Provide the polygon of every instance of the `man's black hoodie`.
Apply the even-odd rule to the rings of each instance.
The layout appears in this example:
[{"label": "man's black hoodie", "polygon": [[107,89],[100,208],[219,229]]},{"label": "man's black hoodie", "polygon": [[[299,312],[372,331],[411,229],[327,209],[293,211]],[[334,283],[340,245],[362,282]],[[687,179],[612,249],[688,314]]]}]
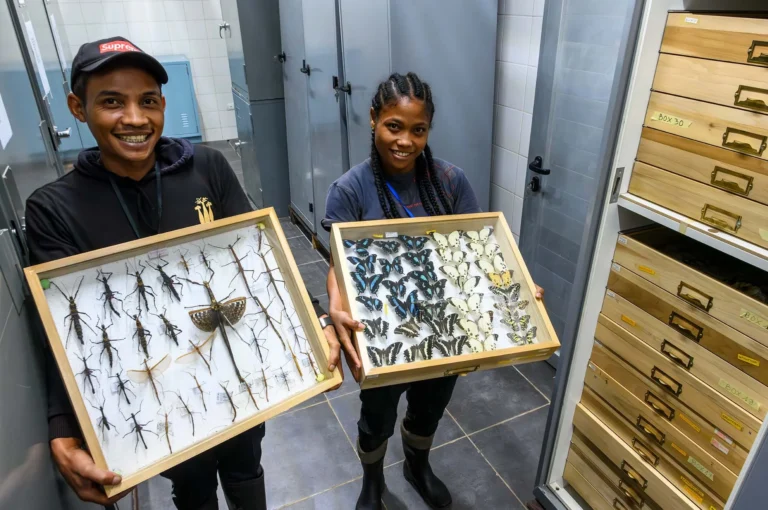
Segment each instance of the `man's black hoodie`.
[{"label": "man's black hoodie", "polygon": [[[201,145],[193,145],[186,140],[161,137],[154,151],[161,175],[162,193],[162,217],[158,218],[156,173],[153,169],[138,181],[113,174],[104,168],[97,148],[84,150],[79,155],[74,170],[35,191],[26,202],[26,228],[31,264],[37,264],[133,240],[136,235],[110,181],[116,184],[141,236],[148,236],[252,211],[251,206],[231,167],[220,152]],[[46,360],[48,403],[49,439],[81,436],[72,408],[56,365],[49,350]],[[315,305],[319,314],[325,313]]]}]

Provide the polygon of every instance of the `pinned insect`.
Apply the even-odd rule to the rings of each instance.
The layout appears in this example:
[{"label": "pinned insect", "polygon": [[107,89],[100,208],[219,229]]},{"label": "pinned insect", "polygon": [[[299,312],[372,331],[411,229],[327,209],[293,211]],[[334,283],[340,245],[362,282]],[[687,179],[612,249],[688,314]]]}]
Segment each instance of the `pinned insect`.
[{"label": "pinned insect", "polygon": [[[259,410],[259,407],[254,396],[251,388],[251,384],[253,384],[246,381],[244,381],[240,383],[240,388],[241,394],[243,391],[247,392],[250,398],[257,410]],[[246,409],[247,407],[247,401],[246,403]]]},{"label": "pinned insect", "polygon": [[268,383],[268,379],[264,368],[263,365],[260,369],[262,375],[261,382],[265,396],[266,401],[269,402],[268,388],[270,387]]},{"label": "pinned insect", "polygon": [[94,373],[96,372],[100,372],[100,370],[91,368],[87,365],[87,361],[92,355],[86,357],[76,356],[83,364],[83,370],[76,375],[83,375],[83,385],[86,390],[89,384],[93,395],[95,395],[95,388],[93,383]]},{"label": "pinned insect", "polygon": [[401,246],[399,242],[390,240],[388,241],[374,241],[375,245],[380,248],[387,253],[392,254],[397,254]]},{"label": "pinned insect", "polygon": [[374,239],[370,238],[367,238],[356,241],[350,240],[343,240],[343,243],[346,249],[354,248],[354,252],[358,255],[363,256],[367,256],[367,250],[374,241]]},{"label": "pinned insect", "polygon": [[94,333],[93,329],[79,316],[83,315],[91,319],[91,318],[87,313],[79,311],[76,305],[76,299],[83,281],[84,277],[81,277],[74,295],[67,295],[54,281],[49,282],[67,299],[70,313],[64,317],[64,321],[65,327],[68,318],[70,322],[67,338],[67,344],[73,328],[75,330],[76,336],[82,345],[85,345],[82,326],[83,324]]},{"label": "pinned insect", "polygon": [[300,351],[301,354],[304,355],[306,361],[305,366],[308,365],[312,370],[315,376],[316,380],[320,381],[324,380],[324,375],[319,372],[311,353],[303,351]]},{"label": "pinned insect", "polygon": [[401,300],[395,296],[389,294],[387,297],[390,304],[394,309],[400,320],[406,320],[409,314],[413,317],[418,317],[418,312],[417,297],[418,291],[414,290],[406,297],[405,301]]},{"label": "pinned insect", "polygon": [[427,263],[429,259],[432,249],[425,249],[417,252],[405,252],[402,256],[410,263],[415,266],[421,266]]},{"label": "pinned insect", "polygon": [[354,299],[361,303],[371,312],[377,311],[381,311],[383,307],[383,304],[381,300],[377,298],[368,296],[358,296]]},{"label": "pinned insect", "polygon": [[426,322],[443,318],[449,302],[447,301],[439,301],[434,303],[422,302],[417,302],[417,310],[418,308],[417,316],[420,321]]},{"label": "pinned insect", "polygon": [[489,287],[492,293],[503,297],[506,303],[516,302],[519,298],[521,286],[519,282],[505,287],[495,286],[493,285]]},{"label": "pinned insect", "polygon": [[463,231],[457,230],[451,233],[447,236],[437,232],[433,232],[431,236],[438,245],[440,249],[456,248],[460,248],[460,243],[462,232]]},{"label": "pinned insect", "polygon": [[108,376],[111,378],[117,378],[116,387],[118,395],[118,400],[120,395],[123,395],[128,405],[131,405],[131,401],[128,397],[128,391],[132,394],[135,399],[136,397],[134,392],[127,388],[126,384],[132,384],[131,381],[122,379],[121,377],[121,373],[118,373],[113,376]]},{"label": "pinned insect", "polygon": [[470,295],[466,300],[461,298],[455,297],[450,298],[449,301],[460,313],[463,317],[467,317],[469,315],[478,311],[481,304],[483,293]]},{"label": "pinned insect", "polygon": [[366,327],[363,331],[368,338],[372,340],[377,337],[385,339],[387,333],[389,328],[389,323],[380,318],[381,317],[374,319],[363,319],[362,321]]},{"label": "pinned insect", "polygon": [[479,243],[485,245],[489,241],[490,237],[493,232],[493,228],[487,227],[479,231],[467,231],[463,232],[464,237],[465,237],[471,242]]},{"label": "pinned insect", "polygon": [[[262,340],[259,339],[256,334],[253,326],[247,325],[251,332],[252,333],[253,343],[248,345],[254,345],[260,362],[263,365],[265,356],[262,350],[267,351],[268,355],[269,350],[266,346],[266,339]],[[261,342],[265,342],[263,346]]]},{"label": "pinned insect", "polygon": [[372,365],[375,367],[379,367],[393,365],[396,363],[397,357],[403,346],[403,342],[395,342],[384,348],[378,348],[370,346],[367,346],[367,352]]},{"label": "pinned insect", "polygon": [[474,253],[477,258],[486,258],[492,260],[495,256],[499,254],[500,249],[498,245],[492,243],[486,245],[479,243],[475,242],[471,242],[469,245],[470,250]]},{"label": "pinned insect", "polygon": [[276,380],[282,381],[286,387],[290,392],[290,383],[291,379],[290,375],[285,372],[281,366],[278,373],[275,376]]},{"label": "pinned insect", "polygon": [[210,271],[212,272],[213,271],[211,267],[210,263],[205,252],[203,247],[200,251],[200,256],[201,260],[206,268]]},{"label": "pinned insect", "polygon": [[384,274],[373,274],[369,277],[357,272],[354,272],[350,275],[353,281],[359,294],[365,293],[369,289],[372,295],[376,295],[381,284],[384,280]]},{"label": "pinned insect", "polygon": [[158,413],[164,415],[164,422],[159,424],[157,428],[159,432],[162,432],[166,440],[169,450],[172,455],[173,451],[170,439],[171,431],[171,424],[169,420],[168,413],[167,411],[161,409]]},{"label": "pinned insect", "polygon": [[178,334],[182,333],[182,330],[168,320],[165,314],[166,310],[164,308],[164,312],[161,314],[152,314],[161,319],[163,323],[164,327],[164,333],[170,338],[171,338],[176,345],[179,346],[178,338]]},{"label": "pinned insect", "polygon": [[[256,282],[263,275],[267,275],[269,281],[267,287],[268,293],[270,285],[273,289],[282,306],[283,313],[286,315],[292,331],[293,331],[296,338],[298,338],[297,328],[287,310],[286,304],[276,284],[278,281],[284,285],[286,285],[284,281],[275,279],[274,275],[272,274],[274,270],[279,270],[279,268],[270,268],[265,255],[258,251],[256,253],[261,259],[265,269],[256,279]],[[261,302],[253,296],[253,298],[261,307]],[[272,327],[273,331],[277,332],[277,328]],[[278,333],[278,337],[282,338]]]},{"label": "pinned insect", "polygon": [[103,324],[96,326],[101,330],[102,340],[98,342],[91,342],[97,345],[101,345],[102,347],[99,357],[99,361],[101,362],[101,358],[106,354],[110,371],[113,367],[114,357],[116,354],[119,359],[119,352],[117,348],[113,346],[113,342],[121,341],[125,339],[110,339],[107,330],[113,325],[107,326]]},{"label": "pinned insect", "polygon": [[432,360],[435,345],[438,339],[435,335],[432,335],[427,337],[417,344],[408,348],[404,352],[404,357],[407,363],[409,363],[420,360]]},{"label": "pinned insect", "polygon": [[195,432],[195,425],[194,414],[196,413],[191,410],[187,402],[184,401],[180,393],[175,393],[178,399],[181,403],[182,407],[176,409],[182,410],[186,413],[190,420],[192,429],[192,435],[194,438]]},{"label": "pinned insect", "polygon": [[124,438],[133,433],[136,433],[135,453],[137,451],[139,442],[140,440],[146,451],[148,448],[143,433],[146,432],[153,434],[157,437],[156,433],[146,428],[151,422],[151,421],[144,423],[139,423],[136,416],[141,413],[141,404],[138,413],[130,413],[130,416],[126,419],[124,415],[125,421],[132,421],[133,425],[132,429],[122,437]]},{"label": "pinned insect", "polygon": [[189,264],[185,257],[186,252],[182,254],[180,250],[179,252],[180,258],[180,262],[188,275],[190,272]]},{"label": "pinned insect", "polygon": [[204,390],[203,392],[202,386],[198,380],[195,374],[190,373],[189,375],[192,377],[195,383],[195,388],[199,392],[201,399],[202,404],[205,412],[207,412],[207,408],[204,395],[205,395]]},{"label": "pinned insect", "polygon": [[148,313],[149,309],[147,295],[150,295],[153,299],[153,305],[156,310],[156,297],[151,286],[145,284],[143,280],[142,275],[146,268],[139,260],[138,265],[142,270],[131,273],[126,262],[126,274],[133,276],[136,280],[136,287],[131,293],[126,296],[126,299],[135,293],[138,293],[138,312],[141,312],[141,303],[143,298],[145,308]]},{"label": "pinned insect", "polygon": [[224,394],[231,407],[233,415],[232,420],[232,424],[236,420],[237,414],[237,407],[234,402],[232,396],[223,383],[218,383],[224,392]]},{"label": "pinned insect", "polygon": [[446,340],[438,340],[435,345],[444,357],[461,355],[467,352],[471,349],[469,341],[467,336],[460,336]]},{"label": "pinned insect", "polygon": [[162,258],[160,259],[164,264],[162,265],[158,264],[155,266],[149,265],[158,272],[162,281],[161,289],[165,288],[174,299],[181,303],[181,297],[175,286],[179,286],[179,288],[183,293],[183,286],[176,275],[168,275],[163,269],[170,264]]},{"label": "pinned insect", "polygon": [[466,257],[466,253],[462,251],[453,251],[448,248],[439,248],[437,251],[440,257],[445,263],[450,264],[456,264],[460,263],[464,261]]},{"label": "pinned insect", "polygon": [[238,275],[242,275],[244,282],[250,293],[250,289],[244,275],[247,272],[253,273],[253,270],[247,270],[243,268],[242,261],[248,256],[238,257],[238,256],[233,247],[242,239],[238,235],[234,243],[229,244],[225,247],[221,247],[213,245],[212,246],[220,250],[228,250],[232,256],[233,261],[221,267],[225,267],[234,264],[236,264],[237,270],[230,283],[231,284]]},{"label": "pinned insect", "polygon": [[393,258],[391,262],[389,260],[382,258],[378,259],[379,263],[382,267],[381,266],[381,270],[385,277],[389,277],[390,274],[393,269],[402,276],[404,274],[404,270],[403,266],[401,262],[401,257],[398,256]]},{"label": "pinned insect", "polygon": [[134,321],[136,330],[133,335],[133,337],[137,338],[139,347],[144,354],[146,358],[149,358],[150,356],[148,352],[148,345],[153,335],[148,330],[144,328],[139,318],[139,315],[132,315],[131,317]]},{"label": "pinned insect", "polygon": [[106,317],[106,309],[108,305],[111,311],[111,312],[120,317],[120,313],[115,308],[113,300],[120,301],[122,307],[122,300],[116,296],[121,293],[113,291],[108,283],[113,274],[110,272],[104,272],[98,269],[96,280],[103,284],[104,291],[99,298],[103,300],[104,314]]},{"label": "pinned insect", "polygon": [[434,299],[438,299],[442,300],[445,296],[445,287],[448,280],[444,279],[436,282],[431,282],[427,280],[416,280],[416,287],[421,291],[425,298],[429,300]]},{"label": "pinned insect", "polygon": [[397,281],[386,280],[381,283],[391,294],[401,298],[404,297],[407,290],[406,283],[410,277],[406,277],[402,278]]},{"label": "pinned insect", "polygon": [[[190,340],[188,340],[191,347],[190,351],[176,359],[177,363],[186,364],[193,362],[199,358],[203,361],[210,374],[212,374],[211,367],[209,361],[211,359],[212,351],[212,341],[216,333],[214,332],[199,344],[196,344]],[[208,353],[208,359],[206,359],[206,353]]]},{"label": "pinned insect", "polygon": [[418,321],[413,317],[412,319],[398,326],[394,329],[394,333],[399,335],[403,335],[409,338],[415,338],[419,336],[420,330],[420,325]]},{"label": "pinned insect", "polygon": [[425,244],[429,239],[428,237],[418,236],[413,237],[406,235],[399,235],[398,238],[405,245],[408,250],[421,250]]},{"label": "pinned insect", "polygon": [[95,405],[90,402],[89,401],[89,405],[95,410],[99,410],[100,416],[97,422],[97,427],[101,429],[102,433],[102,438],[106,438],[106,432],[111,430],[113,427],[117,432],[116,426],[109,421],[106,416],[104,410],[104,405],[107,403],[102,391],[102,403],[99,405]]},{"label": "pinned insect", "polygon": [[377,258],[377,254],[371,254],[364,257],[347,257],[348,261],[355,266],[355,272],[362,274],[366,274],[366,272],[373,273],[375,270],[375,262]]},{"label": "pinned insect", "polygon": [[459,319],[459,315],[454,313],[441,318],[435,318],[426,321],[430,328],[437,337],[448,337],[453,336],[455,326]]},{"label": "pinned insect", "polygon": [[156,363],[150,367],[146,358],[143,362],[144,369],[127,370],[127,377],[137,384],[149,382],[157,399],[158,403],[162,405],[160,394],[157,388],[156,379],[158,377],[167,370],[171,363],[171,359],[169,355],[166,355]]}]

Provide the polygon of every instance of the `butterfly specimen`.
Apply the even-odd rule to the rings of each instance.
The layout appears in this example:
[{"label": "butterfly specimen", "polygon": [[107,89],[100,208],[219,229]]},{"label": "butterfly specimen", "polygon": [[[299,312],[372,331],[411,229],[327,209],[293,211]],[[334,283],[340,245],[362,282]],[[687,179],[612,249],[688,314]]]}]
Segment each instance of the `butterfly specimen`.
[{"label": "butterfly specimen", "polygon": [[426,249],[416,252],[405,252],[402,256],[410,263],[415,266],[421,266],[427,263],[430,255],[432,251],[431,249]]},{"label": "butterfly specimen", "polygon": [[468,340],[471,350],[475,353],[495,350],[497,342],[498,335],[494,334],[489,336],[482,340]]},{"label": "butterfly specimen", "polygon": [[418,291],[414,290],[406,297],[405,301],[399,299],[395,296],[391,295],[387,296],[389,302],[395,310],[396,313],[401,320],[405,320],[409,314],[413,317],[418,317],[418,312],[417,297]]},{"label": "butterfly specimen", "polygon": [[482,312],[477,322],[479,329],[487,336],[491,335],[493,328],[493,318],[494,316],[492,311]]},{"label": "butterfly specimen", "polygon": [[351,277],[357,289],[358,293],[362,294],[369,289],[372,294],[377,294],[380,285],[384,280],[385,276],[382,274],[373,274],[370,276],[366,276],[358,272],[352,272]]},{"label": "butterfly specimen", "polygon": [[479,231],[464,231],[463,234],[469,241],[482,244],[486,244],[488,241],[494,229],[487,227]]},{"label": "butterfly specimen", "polygon": [[362,322],[366,325],[366,329],[363,331],[368,338],[371,339],[378,337],[384,338],[388,331],[389,323],[380,318],[374,319],[363,319]]},{"label": "butterfly specimen", "polygon": [[404,352],[404,359],[409,363],[419,360],[431,360],[433,356],[435,346],[436,346],[439,338],[435,335],[430,335],[414,346],[407,348]]},{"label": "butterfly specimen", "polygon": [[448,277],[456,285],[460,285],[467,279],[469,272],[469,265],[467,262],[463,262],[457,265],[445,265],[440,267],[440,271]]},{"label": "butterfly specimen", "polygon": [[466,316],[479,310],[483,294],[481,293],[470,295],[466,300],[456,297],[449,298],[450,303],[457,309],[458,309],[462,316]]},{"label": "butterfly specimen", "polygon": [[397,357],[403,346],[402,342],[396,342],[384,348],[379,348],[368,346],[367,350],[369,358],[374,367],[378,367],[394,365],[396,363]]},{"label": "butterfly specimen", "polygon": [[363,258],[355,257],[347,257],[347,260],[357,267],[354,268],[357,273],[364,274],[367,272],[374,273],[375,269],[374,263],[375,263],[377,256],[376,254],[372,254]]},{"label": "butterfly specimen", "polygon": [[454,313],[444,317],[439,317],[426,321],[430,328],[432,329],[433,333],[439,337],[448,337],[453,336],[456,323],[459,321],[459,315]]},{"label": "butterfly specimen", "polygon": [[420,302],[417,304],[418,310],[418,320],[425,322],[442,318],[449,303],[449,301],[441,301],[434,303]]},{"label": "butterfly specimen", "polygon": [[434,267],[434,263],[433,261],[429,261],[424,264],[423,270],[432,281],[437,281],[438,278],[436,273],[435,272]]},{"label": "butterfly specimen", "polygon": [[344,243],[345,248],[352,248],[366,250],[372,245],[375,239],[369,238],[365,238],[356,241],[352,240],[343,240],[343,245]]},{"label": "butterfly specimen", "polygon": [[431,235],[433,239],[438,245],[439,249],[446,249],[450,247],[459,248],[460,246],[461,231],[458,230],[451,233],[447,236],[437,232],[433,232]]},{"label": "butterfly specimen", "polygon": [[424,295],[428,299],[444,299],[445,287],[447,280],[443,279],[436,282],[431,282],[428,280],[416,280],[416,286]]},{"label": "butterfly specimen", "polygon": [[460,290],[463,294],[468,296],[474,293],[474,291],[477,287],[481,279],[479,276],[474,276],[468,278],[460,284]]},{"label": "butterfly specimen", "polygon": [[494,244],[490,244],[484,245],[476,242],[472,242],[468,244],[470,248],[477,258],[485,258],[492,259],[499,253],[500,249],[498,245]]},{"label": "butterfly specimen", "polygon": [[428,237],[419,236],[413,237],[405,235],[399,235],[398,237],[406,247],[409,250],[421,250],[425,244],[429,239]]},{"label": "butterfly specimen", "polygon": [[530,315],[524,315],[520,316],[516,311],[511,317],[506,317],[501,321],[511,327],[513,331],[517,332],[521,331],[525,331],[530,323]]},{"label": "butterfly specimen", "polygon": [[391,294],[401,298],[404,297],[407,289],[405,284],[409,278],[407,275],[406,277],[399,279],[397,282],[388,280],[383,280],[382,284]]},{"label": "butterfly specimen", "polygon": [[470,341],[474,341],[478,340],[480,334],[480,330],[477,323],[469,319],[464,318],[459,320],[459,325],[463,331],[467,334],[467,336]]},{"label": "butterfly specimen", "polygon": [[388,278],[393,268],[398,274],[404,274],[404,269],[399,256],[394,258],[391,262],[384,258],[379,259],[379,263],[382,267],[382,273]]},{"label": "butterfly specimen", "polygon": [[375,241],[374,244],[381,249],[386,252],[392,254],[397,254],[401,246],[399,242],[395,241]]},{"label": "butterfly specimen", "polygon": [[504,297],[507,302],[511,302],[518,301],[519,297],[520,289],[520,283],[516,283],[505,287],[492,285],[490,288],[491,292],[497,295]]},{"label": "butterfly specimen", "polygon": [[450,264],[457,264],[464,261],[466,254],[462,251],[453,251],[448,248],[440,248],[437,250],[440,257],[445,263]]},{"label": "butterfly specimen", "polygon": [[435,345],[444,357],[461,355],[470,350],[470,344],[467,336],[461,336],[446,340],[437,340]]},{"label": "butterfly specimen", "polygon": [[420,325],[418,321],[414,318],[413,318],[407,322],[403,323],[394,329],[394,333],[399,335],[403,335],[409,338],[415,338],[419,336],[420,330]]},{"label": "butterfly specimen", "polygon": [[525,337],[517,333],[507,333],[508,338],[515,344],[518,345],[533,344],[536,338],[537,329],[535,326],[530,328],[525,334]]},{"label": "butterfly specimen", "polygon": [[371,312],[377,311],[381,311],[383,307],[382,301],[377,298],[373,297],[365,296],[358,296],[354,299],[362,304]]}]

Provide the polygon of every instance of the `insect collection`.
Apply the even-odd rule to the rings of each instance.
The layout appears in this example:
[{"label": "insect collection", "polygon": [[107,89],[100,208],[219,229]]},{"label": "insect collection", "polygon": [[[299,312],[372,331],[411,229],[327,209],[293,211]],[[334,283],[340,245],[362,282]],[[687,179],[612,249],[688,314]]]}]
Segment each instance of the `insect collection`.
[{"label": "insect collection", "polygon": [[362,317],[367,344],[360,356],[367,356],[373,368],[463,355],[537,343],[539,328],[528,309],[533,305],[521,297],[521,280],[515,273],[516,265],[508,264],[496,242],[492,226],[478,230],[442,232],[430,231],[425,235],[407,235],[394,233],[354,240],[344,238],[343,243],[353,289],[347,289],[351,306],[356,306],[355,318]]},{"label": "insect collection", "polygon": [[306,335],[263,223],[259,223],[100,266],[71,273],[41,282],[51,315],[109,469],[126,476],[190,446],[310,388],[321,384],[325,377]]}]

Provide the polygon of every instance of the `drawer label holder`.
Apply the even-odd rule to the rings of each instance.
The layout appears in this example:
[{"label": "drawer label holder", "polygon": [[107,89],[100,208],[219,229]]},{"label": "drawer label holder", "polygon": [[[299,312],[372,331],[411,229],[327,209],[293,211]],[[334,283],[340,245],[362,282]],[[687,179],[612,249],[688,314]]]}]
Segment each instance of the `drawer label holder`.
[{"label": "drawer label holder", "polygon": [[653,115],[649,118],[653,121],[657,121],[677,127],[686,129],[691,127],[693,122],[664,112],[654,111]]},{"label": "drawer label holder", "polygon": [[698,433],[702,432],[701,431],[701,428],[689,417],[683,413],[679,412],[678,414],[681,420],[682,420],[694,430]]}]

